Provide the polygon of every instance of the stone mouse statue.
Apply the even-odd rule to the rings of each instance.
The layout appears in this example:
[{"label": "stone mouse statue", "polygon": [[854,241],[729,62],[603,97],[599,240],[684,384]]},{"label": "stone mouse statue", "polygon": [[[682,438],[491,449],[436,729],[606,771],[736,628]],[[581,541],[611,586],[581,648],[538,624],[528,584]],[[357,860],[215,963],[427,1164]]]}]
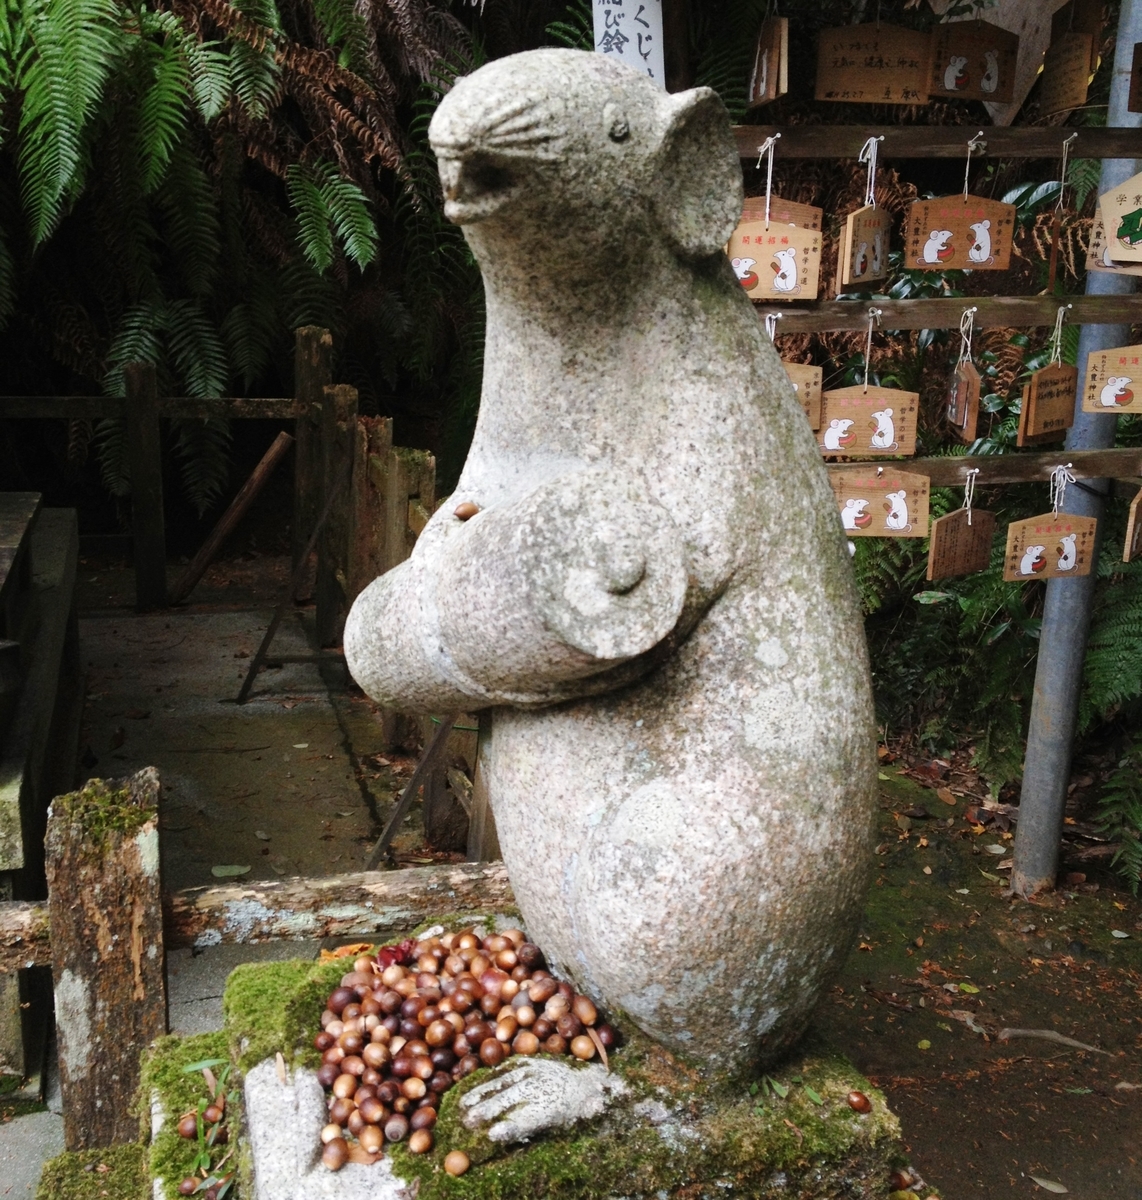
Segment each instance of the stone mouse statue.
[{"label": "stone mouse statue", "polygon": [[611,1012],[712,1073],[736,1073],[774,1057],[801,1033],[820,991],[849,949],[868,877],[875,789],[874,725],[863,630],[837,508],[811,431],[780,363],[723,251],[742,208],[741,171],[722,102],[707,88],[669,96],[629,68],[591,52],[543,49],[494,61],[457,82],[430,124],[449,219],[462,225],[485,278],[488,324],[481,408],[471,450],[453,496],[432,517],[408,560],[372,583],[355,601],[344,632],[347,663],[365,692],[390,707],[432,713],[492,709],[481,761],[505,859],[526,926],[556,968]]}]

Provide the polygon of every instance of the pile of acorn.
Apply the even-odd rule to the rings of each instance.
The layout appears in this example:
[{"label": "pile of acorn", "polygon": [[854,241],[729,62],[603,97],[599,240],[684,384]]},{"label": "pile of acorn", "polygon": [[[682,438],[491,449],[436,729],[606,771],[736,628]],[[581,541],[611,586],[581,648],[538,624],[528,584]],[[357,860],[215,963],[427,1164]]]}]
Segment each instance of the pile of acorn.
[{"label": "pile of acorn", "polygon": [[[600,1023],[595,1003],[543,969],[543,953],[516,928],[481,939],[472,929],[382,948],[375,957],[360,957],[329,996],[314,1043],[323,1056],[318,1078],[328,1094],[329,1121],[322,1132],[324,1166],[337,1171],[348,1161],[371,1162],[381,1155],[385,1142],[405,1141],[414,1154],[432,1150],[439,1100],[458,1081],[482,1066],[494,1067],[512,1055],[569,1054],[584,1061],[599,1056],[604,1062],[618,1035],[610,1025]],[[445,1157],[444,1170],[456,1176],[468,1169],[468,1157],[457,1149]]]}]

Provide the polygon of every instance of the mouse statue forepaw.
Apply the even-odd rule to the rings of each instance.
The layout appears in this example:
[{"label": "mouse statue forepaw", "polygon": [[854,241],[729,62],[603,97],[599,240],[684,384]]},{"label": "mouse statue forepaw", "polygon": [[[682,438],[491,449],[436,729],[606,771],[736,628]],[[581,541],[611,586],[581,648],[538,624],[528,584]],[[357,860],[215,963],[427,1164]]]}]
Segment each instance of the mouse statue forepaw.
[{"label": "mouse statue forepaw", "polygon": [[627,1091],[626,1085],[598,1063],[575,1068],[564,1062],[544,1059],[526,1059],[508,1067],[492,1079],[476,1087],[461,1099],[464,1125],[472,1130],[491,1122],[486,1135],[493,1142],[524,1141],[542,1132],[599,1116],[613,1099]]}]

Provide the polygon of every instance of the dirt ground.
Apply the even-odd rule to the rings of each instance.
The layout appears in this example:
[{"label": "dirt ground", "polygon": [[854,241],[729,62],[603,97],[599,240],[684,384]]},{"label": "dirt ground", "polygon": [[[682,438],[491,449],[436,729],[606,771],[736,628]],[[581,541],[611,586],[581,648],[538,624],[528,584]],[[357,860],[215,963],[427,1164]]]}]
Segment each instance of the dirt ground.
[{"label": "dirt ground", "polygon": [[[881,840],[859,944],[816,1014],[815,1025],[885,1092],[900,1118],[914,1167],[926,1183],[915,1194],[957,1200],[1048,1194],[1031,1176],[1062,1186],[1077,1200],[1139,1200],[1142,1186],[1142,906],[1103,868],[1075,860],[1070,885],[1037,903],[1014,902],[1005,895],[1012,834],[1010,809],[994,807],[963,763],[917,763],[888,756],[881,768]],[[184,608],[140,617],[132,611],[133,575],[124,562],[82,560],[78,588],[88,689],[84,742],[88,775],[117,775],[154,762],[164,780],[161,819],[166,887],[210,884],[214,865],[250,865],[249,879],[359,869],[414,761],[384,749],[376,711],[345,679],[343,668],[285,665],[260,677],[250,704],[240,710],[231,702],[272,610],[287,585],[286,559],[249,554],[215,565]],[[396,843],[395,862],[407,866],[446,857],[425,846],[417,806]],[[302,607],[284,622],[278,651],[308,649],[312,612]],[[1035,1037],[999,1037],[1004,1029],[1050,1031],[1097,1049],[1083,1049]],[[1068,833],[1088,828],[1072,817]]]},{"label": "dirt ground", "polygon": [[[975,1200],[1051,1194],[1030,1177],[1061,1185],[1077,1200],[1138,1200],[1142,1186],[1142,906],[1107,873],[1091,873],[1035,903],[1015,901],[1006,894],[1012,832],[952,779],[922,785],[893,766],[882,766],[881,825],[876,868],[858,945],[815,1017],[816,1026],[883,1090],[900,1118],[914,1166],[929,1187],[916,1189],[922,1198],[934,1191],[945,1200]],[[1005,1029],[1049,1031],[1098,1049],[1085,1050],[1036,1037],[999,1036]]]}]

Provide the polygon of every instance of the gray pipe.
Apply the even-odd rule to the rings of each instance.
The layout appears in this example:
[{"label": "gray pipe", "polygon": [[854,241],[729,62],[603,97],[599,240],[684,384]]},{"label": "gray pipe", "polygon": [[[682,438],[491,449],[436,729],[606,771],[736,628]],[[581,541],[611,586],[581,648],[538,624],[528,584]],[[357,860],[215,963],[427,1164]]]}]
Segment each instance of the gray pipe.
[{"label": "gray pipe", "polygon": [[[1055,885],[1064,812],[1096,578],[1095,573],[1071,579],[1051,579],[1047,584],[1015,842],[1011,889],[1025,898]],[[1078,348],[1079,383],[1074,423],[1066,438],[1066,450],[1106,448],[1115,444],[1116,417],[1082,412],[1083,373],[1089,352],[1130,343],[1130,326],[1119,325],[1083,325]],[[1112,127],[1141,127],[1142,114],[1128,112],[1127,103],[1134,44],[1142,40],[1142,0],[1123,0],[1120,12],[1107,124]],[[1101,519],[1104,505],[1101,495],[1072,486],[1067,490],[1063,508],[1067,512]],[[1088,296],[1134,292],[1135,276],[1088,273],[1086,288]],[[1104,160],[1098,189],[1101,195],[1138,172],[1137,160]],[[1085,485],[1097,493],[1107,492],[1108,480],[1090,480]],[[1065,450],[1059,460],[1066,463]]]}]

